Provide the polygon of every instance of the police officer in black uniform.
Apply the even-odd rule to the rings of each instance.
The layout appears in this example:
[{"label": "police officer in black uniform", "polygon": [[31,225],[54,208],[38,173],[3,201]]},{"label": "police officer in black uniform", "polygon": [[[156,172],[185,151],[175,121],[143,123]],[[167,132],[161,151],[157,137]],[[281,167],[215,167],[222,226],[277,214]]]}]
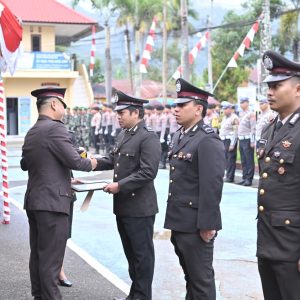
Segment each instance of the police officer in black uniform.
[{"label": "police officer in black uniform", "polygon": [[195,87],[182,79],[178,79],[176,83],[177,95],[175,113],[177,122],[182,126],[174,136],[172,147],[169,154],[170,168],[169,194],[165,222],[165,228],[172,230],[171,239],[185,275],[187,293],[185,300],[215,300],[216,296],[213,265],[212,267],[214,241],[217,231],[221,229],[221,216],[219,204],[221,200],[225,165],[225,153],[224,146],[219,137],[209,125],[204,124],[203,119],[205,115],[209,93]]},{"label": "police officer in black uniform", "polygon": [[258,233],[257,248],[258,266],[265,300],[300,300],[300,294],[300,174],[300,64],[289,60],[274,51],[266,51],[263,56],[264,67],[271,72],[265,80],[269,88],[267,94],[271,109],[278,112],[278,116],[262,131],[261,138],[258,142],[258,151],[260,177],[258,191],[258,220],[257,229]]},{"label": "police officer in black uniform", "polygon": [[115,147],[108,157],[98,159],[98,166],[95,170],[103,170],[114,169],[113,182],[107,185],[103,191],[114,194],[114,212],[116,216],[117,225],[129,267],[129,273],[132,283],[129,295],[126,300],[152,300],[152,284],[154,268],[154,257],[153,230],[155,215],[158,211],[157,198],[154,186],[154,180],[157,174],[161,152],[161,148],[159,139],[153,130],[145,126],[143,104],[148,102],[148,100],[138,99],[126,95],[120,91],[116,91],[115,97],[117,104],[115,111],[117,112],[120,125],[123,129],[118,136]]}]

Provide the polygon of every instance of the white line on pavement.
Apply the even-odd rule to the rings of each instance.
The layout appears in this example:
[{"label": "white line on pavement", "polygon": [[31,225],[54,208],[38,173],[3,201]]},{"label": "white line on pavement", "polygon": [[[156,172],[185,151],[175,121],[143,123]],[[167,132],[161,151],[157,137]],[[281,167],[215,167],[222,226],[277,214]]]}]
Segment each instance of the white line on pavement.
[{"label": "white line on pavement", "polygon": [[[130,288],[128,284],[127,284],[121,279],[104,266],[84,250],[72,241],[68,239],[67,246],[80,257],[88,264],[100,274],[109,281],[115,286],[126,294],[129,294]],[[26,214],[25,210],[24,210],[22,205],[19,202],[12,198],[9,198],[10,202],[11,203],[25,214]]]}]

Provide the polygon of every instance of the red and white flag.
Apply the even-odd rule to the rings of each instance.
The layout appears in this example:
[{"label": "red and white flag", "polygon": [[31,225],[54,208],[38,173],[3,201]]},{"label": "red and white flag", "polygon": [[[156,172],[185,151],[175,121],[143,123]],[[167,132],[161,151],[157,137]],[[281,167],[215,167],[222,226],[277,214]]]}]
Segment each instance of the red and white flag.
[{"label": "red and white flag", "polygon": [[5,72],[8,68],[11,75],[16,71],[17,60],[20,55],[22,51],[20,46],[22,39],[22,34],[23,30],[21,25],[19,21],[15,16],[4,3],[0,1],[0,47],[1,51],[0,56],[0,67],[2,72]]},{"label": "red and white flag", "polygon": [[239,57],[239,56],[243,57],[245,49],[249,49],[251,44],[251,42],[253,42],[254,37],[257,32],[259,28],[259,24],[263,17],[263,15],[261,15],[259,19],[255,22],[249,31],[241,44],[238,49],[233,56],[229,62],[227,67],[232,68],[236,68],[237,66],[237,60]]},{"label": "red and white flag", "polygon": [[95,57],[95,52],[96,48],[95,43],[95,25],[93,25],[92,28],[92,42],[91,51],[90,60],[90,64],[89,68],[90,78],[93,77],[94,73]]},{"label": "red and white flag", "polygon": [[155,30],[157,22],[157,21],[156,17],[154,17],[152,23],[148,36],[146,42],[145,48],[143,52],[142,59],[141,58],[140,71],[142,73],[147,73],[147,68],[149,61],[151,58],[151,53],[153,50],[155,34]]},{"label": "red and white flag", "polygon": [[[197,57],[197,56],[201,49],[205,47],[208,39],[209,37],[209,32],[206,32],[200,39],[194,47],[189,53],[189,64],[192,65]],[[179,66],[175,72],[172,76],[172,77],[176,80],[181,77],[183,71],[182,66]]]}]

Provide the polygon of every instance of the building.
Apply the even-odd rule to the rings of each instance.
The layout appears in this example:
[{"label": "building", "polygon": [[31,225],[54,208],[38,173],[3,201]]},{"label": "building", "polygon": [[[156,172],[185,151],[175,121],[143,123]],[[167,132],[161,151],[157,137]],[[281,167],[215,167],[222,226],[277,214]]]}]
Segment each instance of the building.
[{"label": "building", "polygon": [[17,17],[22,21],[23,33],[23,44],[24,54],[19,58],[17,69],[13,76],[8,73],[2,74],[5,92],[7,111],[7,136],[11,135],[24,136],[28,130],[35,122],[37,118],[37,112],[34,98],[30,94],[31,90],[48,85],[54,85],[67,88],[65,100],[68,106],[87,106],[94,102],[93,92],[88,77],[87,71],[85,65],[77,65],[76,56],[59,51],[59,46],[68,46],[72,42],[91,34],[93,24],[98,32],[100,29],[96,21],[80,14],[68,7],[54,0],[2,0]]}]

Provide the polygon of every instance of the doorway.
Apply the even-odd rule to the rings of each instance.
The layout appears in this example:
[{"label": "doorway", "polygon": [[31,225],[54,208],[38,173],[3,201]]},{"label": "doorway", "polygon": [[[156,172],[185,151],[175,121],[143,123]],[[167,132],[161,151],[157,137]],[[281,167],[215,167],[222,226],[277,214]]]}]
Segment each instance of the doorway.
[{"label": "doorway", "polygon": [[7,100],[7,135],[18,135],[18,98],[6,98]]}]

